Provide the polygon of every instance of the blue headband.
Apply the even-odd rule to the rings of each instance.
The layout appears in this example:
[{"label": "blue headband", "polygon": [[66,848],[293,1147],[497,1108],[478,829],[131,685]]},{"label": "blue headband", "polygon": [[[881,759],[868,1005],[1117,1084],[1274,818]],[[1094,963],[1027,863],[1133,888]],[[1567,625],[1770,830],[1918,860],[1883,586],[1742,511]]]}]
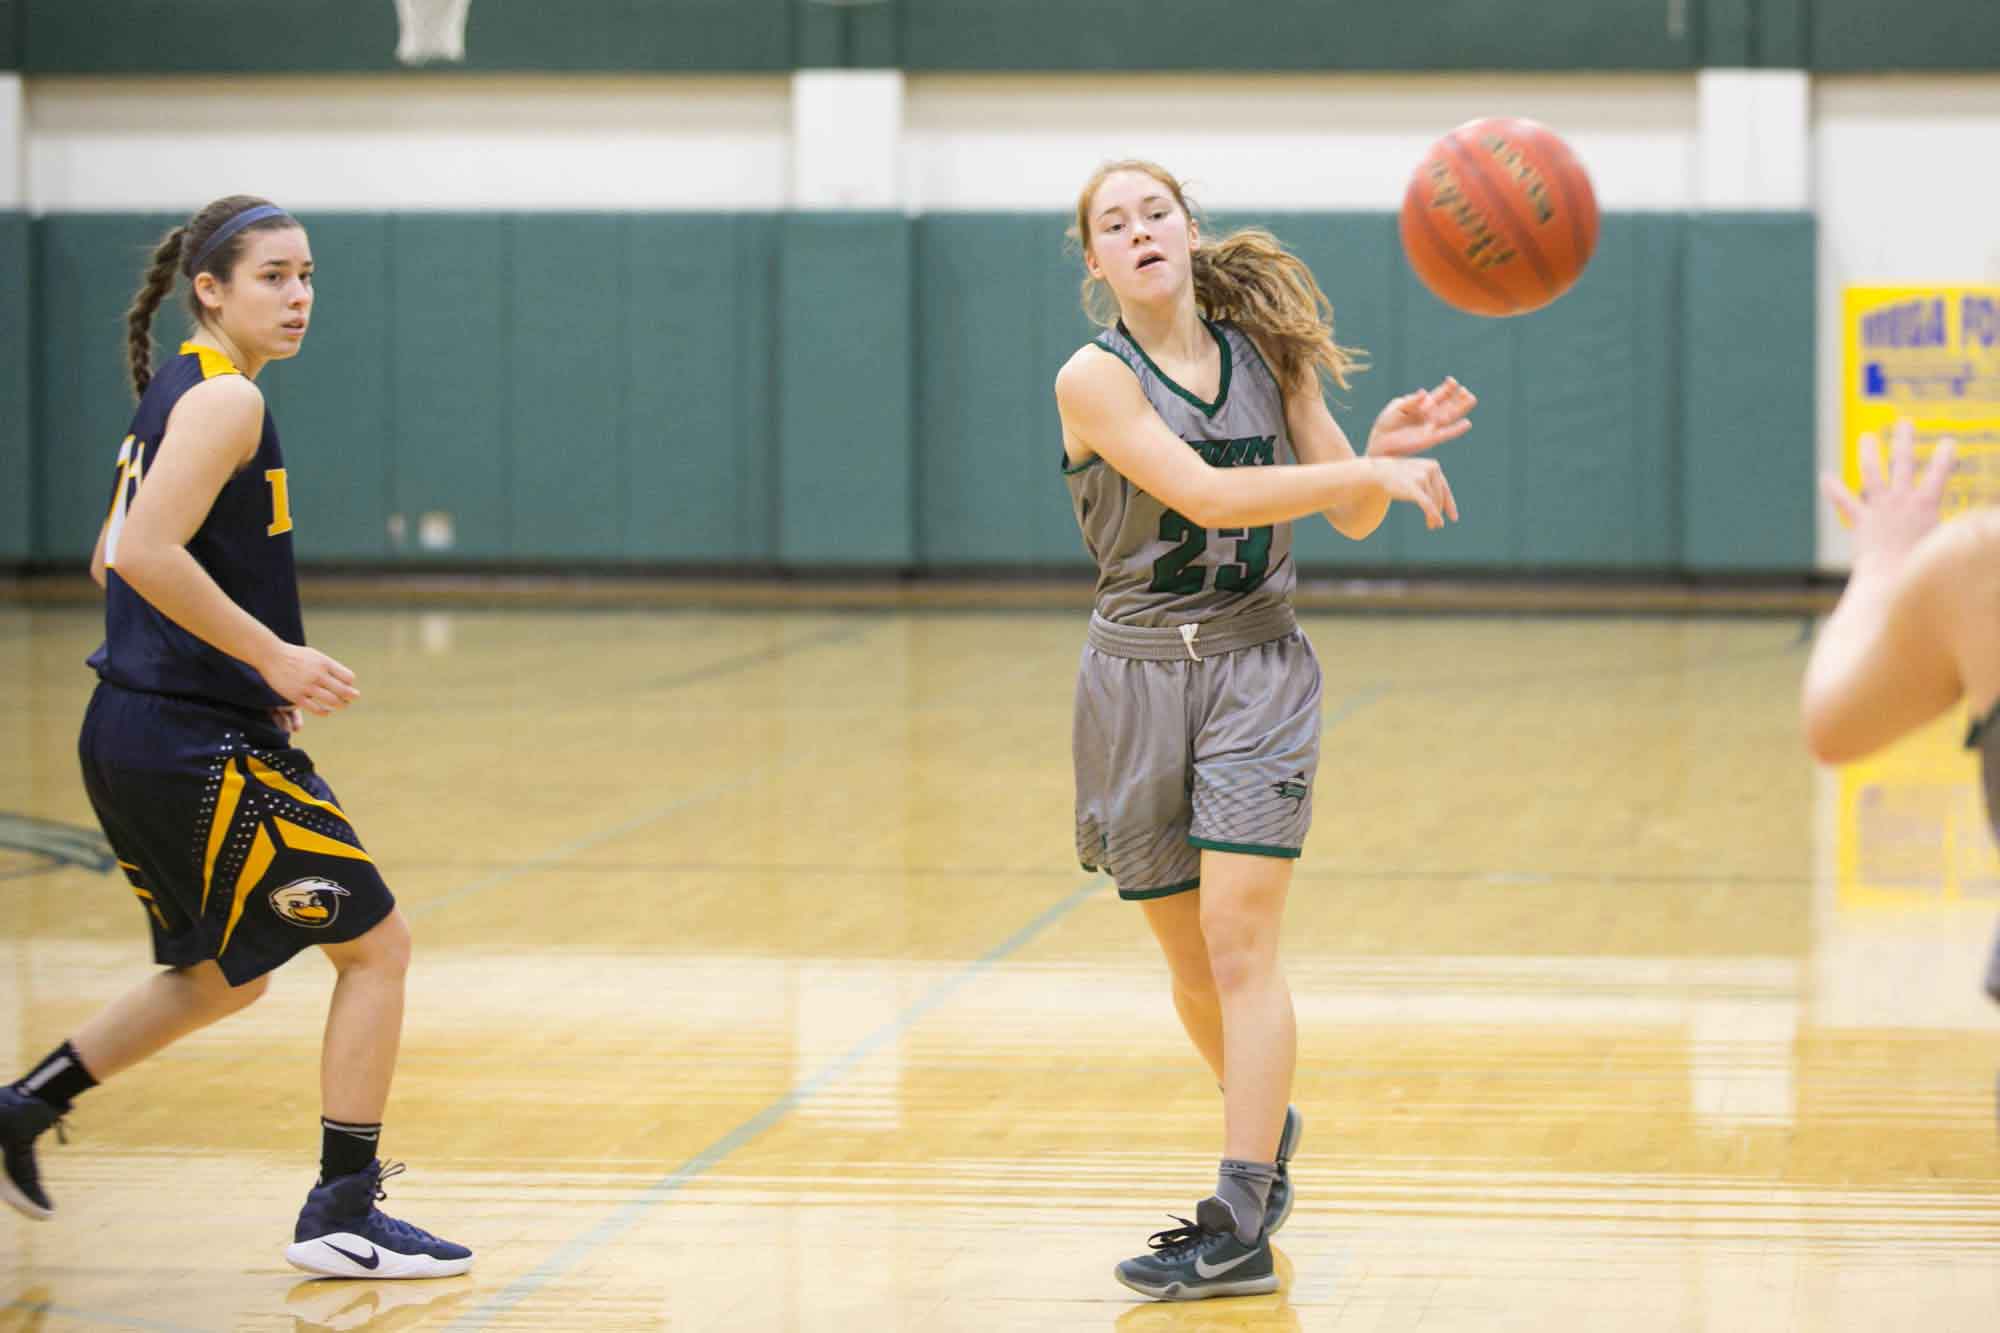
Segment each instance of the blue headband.
[{"label": "blue headband", "polygon": [[215,230],[190,261],[187,272],[190,276],[200,273],[202,265],[214,251],[236,233],[255,223],[273,218],[289,216],[284,209],[273,205],[265,204],[251,207],[233,216]]}]

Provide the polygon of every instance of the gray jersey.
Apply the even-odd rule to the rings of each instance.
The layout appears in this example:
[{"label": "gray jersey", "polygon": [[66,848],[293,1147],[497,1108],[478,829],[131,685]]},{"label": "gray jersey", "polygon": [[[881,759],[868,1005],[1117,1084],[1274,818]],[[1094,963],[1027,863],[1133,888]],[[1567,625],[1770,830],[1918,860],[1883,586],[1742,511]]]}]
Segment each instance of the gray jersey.
[{"label": "gray jersey", "polygon": [[[1095,610],[1108,621],[1132,626],[1171,626],[1226,618],[1289,601],[1296,582],[1290,522],[1245,529],[1201,529],[1128,480],[1098,457],[1080,467],[1063,469],[1084,543],[1099,566]],[[1250,338],[1230,323],[1206,324],[1221,352],[1221,374],[1215,402],[1205,403],[1164,375],[1119,323],[1094,343],[1124,361],[1138,378],[1147,400],[1171,430],[1217,467],[1264,466],[1294,462],[1280,387]]]}]

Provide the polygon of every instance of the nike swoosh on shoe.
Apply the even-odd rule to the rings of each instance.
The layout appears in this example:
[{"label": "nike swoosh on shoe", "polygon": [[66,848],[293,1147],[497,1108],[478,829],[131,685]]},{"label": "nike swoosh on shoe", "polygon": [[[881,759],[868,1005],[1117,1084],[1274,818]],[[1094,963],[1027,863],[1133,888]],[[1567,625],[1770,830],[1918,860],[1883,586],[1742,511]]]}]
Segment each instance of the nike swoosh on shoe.
[{"label": "nike swoosh on shoe", "polygon": [[1253,1257],[1256,1251],[1252,1250],[1223,1263],[1211,1265],[1198,1256],[1195,1263],[1196,1272],[1203,1278],[1214,1278],[1230,1271]]},{"label": "nike swoosh on shoe", "polygon": [[372,1249],[370,1255],[365,1258],[345,1250],[329,1242],[322,1242],[329,1249],[347,1258],[364,1268],[372,1270],[378,1267],[380,1262],[379,1252]]}]

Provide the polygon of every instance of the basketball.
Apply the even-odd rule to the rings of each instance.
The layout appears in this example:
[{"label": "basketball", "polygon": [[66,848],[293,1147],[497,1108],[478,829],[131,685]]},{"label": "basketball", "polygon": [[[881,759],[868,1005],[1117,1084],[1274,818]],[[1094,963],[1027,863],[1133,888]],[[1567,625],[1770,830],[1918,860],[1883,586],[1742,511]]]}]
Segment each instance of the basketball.
[{"label": "basketball", "polygon": [[1549,128],[1525,119],[1490,118],[1468,122],[1438,140],[1421,160],[1408,185],[1400,213],[1400,237],[1410,265],[1429,290],[1452,307],[1483,316],[1510,316],[1538,309],[1556,300],[1578,280],[1592,256],[1598,235],[1598,209],[1589,177],[1570,148]]}]

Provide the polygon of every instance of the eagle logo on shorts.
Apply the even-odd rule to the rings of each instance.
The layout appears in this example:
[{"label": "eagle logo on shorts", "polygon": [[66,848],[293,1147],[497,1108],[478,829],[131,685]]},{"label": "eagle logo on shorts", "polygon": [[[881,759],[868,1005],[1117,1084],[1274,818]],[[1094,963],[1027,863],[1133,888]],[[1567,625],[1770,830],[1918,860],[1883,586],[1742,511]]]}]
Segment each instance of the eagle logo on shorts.
[{"label": "eagle logo on shorts", "polygon": [[339,899],[350,895],[348,890],[326,879],[314,877],[297,880],[274,889],[270,896],[271,905],[278,916],[295,925],[316,929],[330,926],[338,915]]},{"label": "eagle logo on shorts", "polygon": [[1292,800],[1295,804],[1295,810],[1301,806],[1308,793],[1308,787],[1303,772],[1297,772],[1291,778],[1272,784],[1272,789],[1281,800]]}]

